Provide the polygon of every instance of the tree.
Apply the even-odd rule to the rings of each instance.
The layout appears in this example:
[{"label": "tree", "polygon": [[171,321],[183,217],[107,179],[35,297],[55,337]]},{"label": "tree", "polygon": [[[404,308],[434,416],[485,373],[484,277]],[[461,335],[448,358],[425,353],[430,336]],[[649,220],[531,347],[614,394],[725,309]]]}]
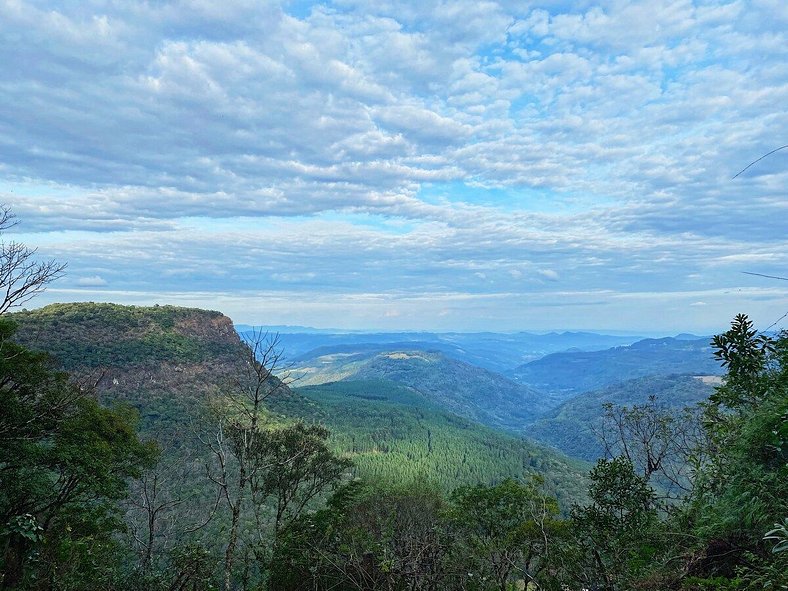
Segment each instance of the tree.
[{"label": "tree", "polygon": [[714,349],[714,356],[727,370],[725,386],[717,389],[711,400],[715,405],[722,405],[733,411],[746,410],[759,402],[766,395],[769,384],[769,376],[765,371],[770,360],[775,361],[775,341],[766,335],[759,335],[752,322],[745,314],[738,314],[734,319],[729,330],[713,337],[711,344]]},{"label": "tree", "polygon": [[443,513],[445,502],[440,492],[423,482],[406,486],[374,485],[355,480],[337,489],[324,507],[316,512],[303,514],[284,528],[274,552],[271,568],[271,587],[284,591],[295,591],[307,588],[318,589],[356,589],[360,591],[389,590],[435,591],[453,588],[448,586],[445,557],[448,548]]},{"label": "tree", "polygon": [[772,554],[763,538],[767,531],[788,514],[788,417],[788,333],[784,331],[775,337],[758,334],[748,316],[741,314],[735,317],[729,330],[713,338],[714,354],[728,370],[723,383],[710,398],[704,417],[709,440],[709,459],[703,469],[692,495],[692,508],[697,534],[704,545],[693,574],[708,577],[744,578],[748,589],[777,588],[777,582],[787,586],[788,561],[784,552]]},{"label": "tree", "polygon": [[657,513],[654,507],[654,493],[644,478],[635,473],[632,463],[624,457],[618,457],[611,460],[601,459],[591,471],[589,493],[592,503],[583,507],[576,506],[572,510],[572,520],[583,555],[581,563],[576,566],[575,574],[585,588],[603,591],[618,591],[626,588],[626,582],[639,568],[650,561],[651,548],[648,542],[650,530],[657,522]]},{"label": "tree", "polygon": [[[326,442],[329,432],[321,426],[309,426],[299,423],[284,426],[267,424],[265,403],[270,397],[287,394],[291,380],[288,368],[284,363],[278,337],[256,331],[243,351],[241,370],[224,393],[217,400],[217,427],[212,438],[203,440],[212,452],[215,466],[208,468],[209,479],[216,484],[220,498],[229,511],[229,528],[223,568],[223,588],[228,591],[232,588],[234,567],[240,543],[251,542],[244,549],[247,555],[244,578],[248,577],[250,556],[254,554],[259,564],[265,564],[267,553],[276,541],[277,534],[286,523],[298,517],[311,502],[333,487],[350,465],[348,460],[336,457],[327,447]],[[244,521],[256,523],[254,540],[242,539],[241,531]],[[272,497],[275,504],[273,524],[267,521],[267,503]]]},{"label": "tree", "polygon": [[[203,443],[210,449],[215,461],[215,467],[207,467],[208,478],[217,486],[219,498],[225,503],[229,511],[230,522],[223,571],[223,589],[229,591],[232,587],[233,566],[235,561],[243,512],[249,501],[251,484],[269,467],[268,458],[260,450],[262,434],[261,424],[265,411],[264,402],[270,397],[288,390],[287,383],[289,379],[287,369],[282,367],[282,354],[277,336],[270,336],[265,332],[255,331],[248,345],[242,349],[240,371],[216,402],[216,429],[211,438],[202,438]],[[285,373],[281,378],[275,375],[283,369]]]},{"label": "tree", "polygon": [[155,446],[141,442],[136,433],[136,413],[126,408],[101,408],[89,390],[70,381],[67,374],[53,370],[46,355],[31,351],[12,342],[13,323],[0,318],[0,406],[3,410],[0,420],[0,523],[4,524],[0,535],[3,545],[3,588],[12,588],[24,582],[30,575],[30,558],[33,551],[39,556],[34,571],[54,584],[69,576],[93,578],[100,587],[99,573],[109,565],[95,559],[113,545],[112,534],[120,528],[118,501],[125,496],[128,478],[139,476],[143,467],[151,463],[156,454]]},{"label": "tree", "polygon": [[[105,588],[114,573],[111,568],[118,557],[113,536],[121,527],[119,501],[125,496],[128,479],[139,476],[143,468],[151,464],[157,452],[154,445],[141,442],[136,434],[137,416],[132,409],[121,407],[111,409],[99,406],[91,387],[73,382],[67,373],[55,370],[47,354],[32,351],[13,342],[16,325],[4,316],[8,310],[29,300],[62,274],[66,265],[52,261],[36,261],[36,250],[15,242],[0,242],[0,424],[0,540],[2,573],[0,588],[28,586],[31,580],[38,578],[40,588]],[[0,234],[16,224],[15,216],[6,206],[0,205]]]},{"label": "tree", "polygon": [[[256,455],[254,463],[268,468],[254,473],[250,485],[253,503],[256,509],[261,508],[269,497],[273,497],[276,509],[273,534],[277,535],[285,524],[297,518],[312,500],[332,488],[353,464],[349,459],[337,457],[327,446],[326,442],[330,433],[326,428],[318,425],[309,425],[299,422],[282,428],[271,428],[262,432],[252,453]],[[258,510],[258,530],[263,529]]]},{"label": "tree", "polygon": [[201,466],[189,453],[173,454],[171,449],[160,444],[162,448],[156,465],[148,467],[139,478],[131,482],[125,517],[131,543],[138,556],[138,574],[144,580],[153,572],[161,569],[161,559],[170,555],[178,548],[183,549],[188,537],[206,526],[210,521],[210,515],[195,514],[193,510],[199,504],[198,491],[187,492],[182,490],[181,483],[188,482],[192,473]]},{"label": "tree", "polygon": [[[513,576],[524,579],[533,587],[539,588],[540,575],[548,562],[553,532],[557,527],[558,506],[556,500],[541,493],[538,488],[542,481],[525,484],[509,479],[495,486],[462,487],[451,495],[450,522],[456,532],[455,561],[463,566],[458,571],[463,587],[508,590]],[[492,585],[475,586],[488,579]]]},{"label": "tree", "polygon": [[700,408],[671,409],[661,406],[655,396],[651,396],[644,405],[618,406],[608,403],[604,405],[604,415],[596,431],[608,458],[622,457],[629,461],[640,475],[662,493],[664,500],[674,501],[691,492],[694,476],[705,461],[705,434],[702,425]]},{"label": "tree", "polygon": [[[53,260],[43,261],[36,260],[36,249],[32,249],[20,243],[0,241],[0,314],[7,312],[10,308],[21,305],[44,290],[47,285],[62,275],[66,266]],[[0,204],[0,237],[2,232],[16,225],[16,217],[7,206]]]}]

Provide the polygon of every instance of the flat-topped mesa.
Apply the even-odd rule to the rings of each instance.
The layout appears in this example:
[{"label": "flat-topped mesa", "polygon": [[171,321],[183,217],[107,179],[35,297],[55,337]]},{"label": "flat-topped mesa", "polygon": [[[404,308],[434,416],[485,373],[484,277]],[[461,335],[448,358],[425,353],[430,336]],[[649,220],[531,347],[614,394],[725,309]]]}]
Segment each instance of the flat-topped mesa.
[{"label": "flat-topped mesa", "polygon": [[15,313],[10,317],[18,323],[17,340],[30,347],[50,352],[67,371],[79,371],[89,368],[148,364],[161,362],[176,363],[194,363],[211,358],[236,356],[241,344],[229,318],[218,312],[171,306],[140,307],[98,303],[72,303],[68,304],[53,304],[40,309]]},{"label": "flat-topped mesa", "polygon": [[244,347],[229,318],[219,312],[172,306],[141,307],[99,303],[52,304],[40,309],[15,313],[10,317],[19,324],[15,339],[28,347],[50,353],[57,363],[76,377],[96,383],[100,397],[106,402],[121,400],[136,406],[142,414],[158,413],[174,404],[187,405],[189,401],[226,389],[245,364]]}]

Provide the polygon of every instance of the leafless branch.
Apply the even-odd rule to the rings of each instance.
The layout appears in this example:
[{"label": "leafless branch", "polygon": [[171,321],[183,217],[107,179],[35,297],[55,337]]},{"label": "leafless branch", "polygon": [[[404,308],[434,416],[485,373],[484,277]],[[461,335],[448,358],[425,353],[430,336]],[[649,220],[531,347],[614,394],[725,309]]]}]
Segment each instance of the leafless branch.
[{"label": "leafless branch", "polygon": [[[7,312],[10,308],[20,306],[45,289],[48,284],[63,275],[66,265],[53,260],[43,261],[37,260],[36,256],[37,250],[16,242],[1,242],[0,247],[0,314]],[[16,218],[7,206],[0,204],[0,232],[16,225]]]}]

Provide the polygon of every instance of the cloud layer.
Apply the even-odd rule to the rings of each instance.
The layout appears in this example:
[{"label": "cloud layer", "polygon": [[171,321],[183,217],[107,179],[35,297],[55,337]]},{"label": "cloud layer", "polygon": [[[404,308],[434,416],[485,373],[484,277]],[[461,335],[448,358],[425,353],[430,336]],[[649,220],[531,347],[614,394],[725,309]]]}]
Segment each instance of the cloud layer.
[{"label": "cloud layer", "polygon": [[153,3],[11,1],[0,4],[0,197],[23,221],[16,236],[69,263],[70,273],[49,299],[110,299],[146,302],[175,298],[224,309],[243,322],[420,328],[606,328],[669,331],[678,326],[708,331],[724,325],[733,312],[745,310],[767,325],[788,309],[785,283],[741,274],[741,270],[788,275],[788,150],[775,153],[732,180],[737,171],[788,139],[788,6],[778,1],[572,2],[363,2],[343,0],[325,4],[187,0]]}]

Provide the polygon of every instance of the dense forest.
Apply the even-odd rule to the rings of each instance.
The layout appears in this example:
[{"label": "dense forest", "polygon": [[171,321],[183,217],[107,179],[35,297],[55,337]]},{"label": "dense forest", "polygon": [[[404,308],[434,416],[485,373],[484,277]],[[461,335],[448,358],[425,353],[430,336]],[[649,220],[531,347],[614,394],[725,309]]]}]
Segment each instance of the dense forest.
[{"label": "dense forest", "polygon": [[146,310],[110,305],[64,305],[8,315],[8,308],[33,296],[63,269],[52,263],[33,263],[34,252],[16,244],[2,288],[7,297],[0,310],[0,585],[3,589],[276,590],[498,590],[683,591],[788,589],[788,334],[760,335],[745,315],[736,316],[729,330],[713,338],[712,351],[726,374],[703,403],[687,410],[664,406],[651,399],[642,404],[606,404],[599,415],[599,444],[605,455],[582,477],[583,465],[444,411],[409,387],[363,381],[295,389],[276,338],[261,333],[244,345],[223,316],[164,306]]}]

